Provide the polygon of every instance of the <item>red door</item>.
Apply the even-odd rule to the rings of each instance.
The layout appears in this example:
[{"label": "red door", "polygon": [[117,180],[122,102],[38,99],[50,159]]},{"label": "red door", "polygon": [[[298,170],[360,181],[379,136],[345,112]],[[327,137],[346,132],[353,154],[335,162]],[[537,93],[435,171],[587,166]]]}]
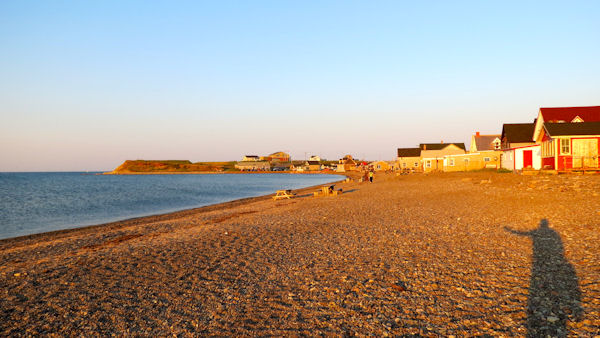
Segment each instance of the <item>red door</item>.
[{"label": "red door", "polygon": [[523,153],[523,168],[527,168],[532,167],[532,150],[524,150]]}]

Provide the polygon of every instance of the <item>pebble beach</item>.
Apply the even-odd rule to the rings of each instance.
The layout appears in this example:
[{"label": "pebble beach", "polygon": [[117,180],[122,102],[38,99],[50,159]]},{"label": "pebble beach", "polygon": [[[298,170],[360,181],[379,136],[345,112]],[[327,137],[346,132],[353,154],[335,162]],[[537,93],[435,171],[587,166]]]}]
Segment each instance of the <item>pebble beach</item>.
[{"label": "pebble beach", "polygon": [[99,226],[0,240],[0,336],[54,335],[59,336],[168,336],[270,336],[361,335],[392,336],[403,335],[440,336],[600,336],[600,175],[525,175],[485,172],[417,175],[376,174],[372,184],[354,181],[335,184],[345,192],[339,196],[313,197],[314,188],[296,191],[296,198],[275,201],[268,197],[253,198],[165,215],[146,217]]}]

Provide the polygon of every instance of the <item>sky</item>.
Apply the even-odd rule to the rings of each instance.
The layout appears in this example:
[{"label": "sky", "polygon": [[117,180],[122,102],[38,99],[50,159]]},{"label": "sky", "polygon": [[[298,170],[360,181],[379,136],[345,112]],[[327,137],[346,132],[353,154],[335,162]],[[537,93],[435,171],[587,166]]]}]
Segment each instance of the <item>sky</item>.
[{"label": "sky", "polygon": [[8,1],[0,1],[0,171],[78,171],[111,170],[127,159],[183,159],[195,161],[240,160],[244,154],[264,155],[283,150],[300,160],[311,154],[334,160],[348,154],[366,160],[393,160],[398,147],[415,147],[420,143],[463,142],[469,147],[471,135],[478,131],[484,134],[500,134],[503,123],[532,123],[540,107],[600,105],[600,1],[182,1]]}]

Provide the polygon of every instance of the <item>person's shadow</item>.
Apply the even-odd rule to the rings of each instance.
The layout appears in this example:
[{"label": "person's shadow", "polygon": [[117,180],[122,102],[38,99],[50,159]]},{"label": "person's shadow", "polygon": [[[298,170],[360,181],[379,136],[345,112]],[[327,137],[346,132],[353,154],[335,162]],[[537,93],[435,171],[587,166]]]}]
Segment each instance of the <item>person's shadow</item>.
[{"label": "person's shadow", "polygon": [[527,321],[528,337],[544,337],[548,336],[557,337],[563,337],[568,335],[567,320],[579,321],[583,315],[583,309],[581,305],[581,294],[577,276],[573,267],[565,257],[561,237],[556,231],[550,228],[546,219],[542,219],[538,228],[530,231],[517,231],[505,226],[505,230],[517,235],[530,237],[533,242],[533,258],[529,291],[527,315]]}]

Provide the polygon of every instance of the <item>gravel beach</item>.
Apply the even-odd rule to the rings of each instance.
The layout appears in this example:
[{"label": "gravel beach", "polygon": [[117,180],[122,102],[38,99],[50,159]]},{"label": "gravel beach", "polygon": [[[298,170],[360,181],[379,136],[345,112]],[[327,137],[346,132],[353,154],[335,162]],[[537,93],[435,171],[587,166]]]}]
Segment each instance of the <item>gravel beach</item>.
[{"label": "gravel beach", "polygon": [[210,335],[251,336],[380,335],[465,336],[600,336],[600,175],[527,176],[489,172],[447,174],[411,175],[375,174],[374,184],[354,182],[336,184],[345,194],[329,197],[312,197],[312,189],[299,191],[296,199],[275,201],[263,197],[170,214],[143,218],[104,225],[0,241],[0,336],[56,335],[61,336],[128,335],[176,336]]}]

